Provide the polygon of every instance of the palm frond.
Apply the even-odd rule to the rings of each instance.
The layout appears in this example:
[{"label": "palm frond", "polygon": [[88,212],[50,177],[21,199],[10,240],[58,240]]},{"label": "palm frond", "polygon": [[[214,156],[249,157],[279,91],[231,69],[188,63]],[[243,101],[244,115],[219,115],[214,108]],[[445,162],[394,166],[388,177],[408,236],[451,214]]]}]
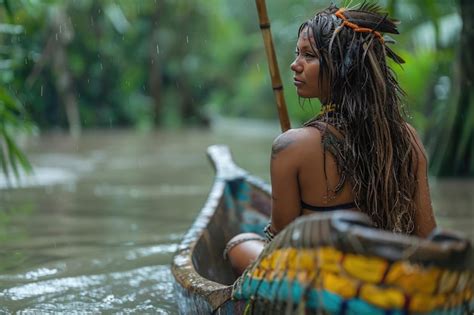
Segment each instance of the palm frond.
[{"label": "palm frond", "polygon": [[0,85],[0,172],[3,172],[7,180],[7,184],[10,184],[10,180],[13,175],[18,180],[20,176],[20,169],[28,173],[32,172],[32,167],[25,155],[15,142],[14,135],[18,133],[28,132],[32,124],[25,117],[24,109],[20,101],[13,96],[7,89]]}]

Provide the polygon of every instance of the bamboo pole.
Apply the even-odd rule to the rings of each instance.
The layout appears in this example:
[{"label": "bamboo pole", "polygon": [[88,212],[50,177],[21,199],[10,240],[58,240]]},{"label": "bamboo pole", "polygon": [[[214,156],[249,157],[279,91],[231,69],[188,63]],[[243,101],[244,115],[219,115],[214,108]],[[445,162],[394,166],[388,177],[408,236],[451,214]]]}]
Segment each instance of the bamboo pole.
[{"label": "bamboo pole", "polygon": [[259,18],[260,28],[261,29],[266,52],[270,75],[278,112],[281,129],[284,132],[291,128],[287,110],[283,91],[283,87],[277,62],[271,33],[270,24],[266,7],[265,0],[256,0],[256,4]]}]

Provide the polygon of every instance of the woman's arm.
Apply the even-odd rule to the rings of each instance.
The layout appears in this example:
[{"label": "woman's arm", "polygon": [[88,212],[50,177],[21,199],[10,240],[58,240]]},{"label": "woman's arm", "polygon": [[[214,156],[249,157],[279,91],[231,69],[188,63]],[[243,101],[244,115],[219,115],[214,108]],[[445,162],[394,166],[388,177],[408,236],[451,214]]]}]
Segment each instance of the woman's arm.
[{"label": "woman's arm", "polygon": [[407,124],[410,133],[417,157],[417,172],[416,176],[417,182],[416,208],[415,223],[415,235],[422,237],[427,237],[436,226],[435,218],[432,207],[428,179],[428,162],[426,153],[422,143],[414,128]]},{"label": "woman's arm", "polygon": [[299,135],[300,131],[297,129],[290,129],[276,138],[273,144],[272,149],[270,168],[272,191],[272,204],[271,227],[273,231],[277,233],[287,226],[291,222],[300,215],[301,209],[300,202],[300,195],[298,179],[299,156],[301,156],[301,140]]}]

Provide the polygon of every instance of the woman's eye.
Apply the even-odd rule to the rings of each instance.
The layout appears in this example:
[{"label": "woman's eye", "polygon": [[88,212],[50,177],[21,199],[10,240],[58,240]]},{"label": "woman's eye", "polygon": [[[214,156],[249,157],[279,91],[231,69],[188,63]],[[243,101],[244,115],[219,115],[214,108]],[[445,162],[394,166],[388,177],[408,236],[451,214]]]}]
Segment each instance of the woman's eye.
[{"label": "woman's eye", "polygon": [[[317,57],[314,54],[305,52],[302,52],[301,55],[306,59],[312,59]],[[296,58],[297,57],[301,54],[300,53],[298,50],[294,52]]]}]

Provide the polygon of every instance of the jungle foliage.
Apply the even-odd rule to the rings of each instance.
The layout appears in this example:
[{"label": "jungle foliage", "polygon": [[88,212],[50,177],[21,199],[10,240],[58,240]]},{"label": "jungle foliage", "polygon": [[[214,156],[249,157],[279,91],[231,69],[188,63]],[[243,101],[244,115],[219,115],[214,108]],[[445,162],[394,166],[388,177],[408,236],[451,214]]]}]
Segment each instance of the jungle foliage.
[{"label": "jungle foliage", "polygon": [[[15,143],[13,135],[34,131],[33,123],[41,129],[68,129],[73,136],[79,136],[83,128],[104,128],[133,127],[143,130],[159,127],[209,126],[215,114],[277,120],[262,40],[258,26],[254,0],[233,1],[229,0],[50,0],[44,1],[22,0],[14,1],[0,0],[0,135],[2,167],[5,173],[9,162],[15,171],[18,164],[28,167],[27,161]],[[473,147],[473,57],[466,52],[472,51],[472,18],[473,5],[470,0],[387,0],[379,2],[402,22],[395,49],[408,62],[402,67],[393,67],[407,94],[406,101],[412,124],[420,131],[430,151],[434,174],[462,176],[474,176]],[[299,100],[291,84],[292,75],[289,66],[292,60],[298,26],[316,10],[328,6],[328,0],[271,0],[267,4],[290,116],[296,125],[308,119],[320,108],[318,103]]]}]

